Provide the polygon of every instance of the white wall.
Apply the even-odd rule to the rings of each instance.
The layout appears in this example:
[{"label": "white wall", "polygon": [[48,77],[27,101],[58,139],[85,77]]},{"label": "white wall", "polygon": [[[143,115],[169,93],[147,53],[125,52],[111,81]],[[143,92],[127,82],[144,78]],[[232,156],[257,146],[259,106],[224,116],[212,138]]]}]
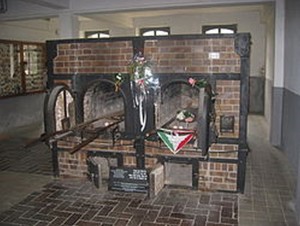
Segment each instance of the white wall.
[{"label": "white wall", "polygon": [[201,34],[202,26],[205,25],[234,24],[238,24],[238,32],[250,32],[252,37],[251,56],[251,65],[250,72],[251,76],[261,76],[261,68],[265,66],[265,29],[266,25],[261,22],[260,12],[250,12],[221,13],[206,13],[186,15],[167,16],[155,17],[151,17],[139,18],[134,20],[134,26],[138,29],[143,27],[164,26],[170,26],[172,34]]},{"label": "white wall", "polygon": [[273,7],[270,7],[268,16],[266,18],[266,47],[265,60],[266,64],[265,71],[265,75],[266,79],[265,84],[265,117],[268,125],[270,125],[271,121],[272,98],[272,89],[274,82],[274,49],[275,45],[274,28],[274,11]]},{"label": "white wall", "polygon": [[0,39],[4,39],[24,41],[39,42],[44,42],[45,40],[58,38],[56,31],[57,27],[57,25],[51,20],[45,20],[39,19],[41,20],[32,20],[12,22],[0,22]]},{"label": "white wall", "polygon": [[31,94],[23,96],[6,98],[5,99],[1,99],[0,104],[0,133],[7,133],[17,128],[25,127],[33,125],[37,126],[42,127],[43,123],[43,110],[45,94],[41,93],[39,94]]},{"label": "white wall", "polygon": [[88,20],[84,21],[81,21],[80,24],[80,38],[84,38],[85,34],[84,36],[85,31],[98,31],[109,30],[111,38],[112,37],[118,37],[131,36],[135,36],[135,30],[133,27],[129,27],[123,26],[116,24],[104,21],[98,20]]}]

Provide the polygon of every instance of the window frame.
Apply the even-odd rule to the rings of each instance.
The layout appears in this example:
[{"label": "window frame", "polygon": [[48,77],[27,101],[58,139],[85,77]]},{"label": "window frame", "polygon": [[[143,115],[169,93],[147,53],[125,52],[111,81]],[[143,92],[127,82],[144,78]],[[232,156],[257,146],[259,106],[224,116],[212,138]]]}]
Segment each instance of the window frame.
[{"label": "window frame", "polygon": [[[168,36],[172,33],[171,32],[170,27],[154,27],[150,28],[141,28],[140,31],[140,36],[144,37],[148,37],[143,35],[143,34],[150,31],[154,31],[154,35],[150,37]],[[166,35],[157,35],[158,30],[159,31],[163,31],[169,33]]]},{"label": "window frame", "polygon": [[226,33],[221,33],[221,29],[228,29],[233,31],[233,34],[237,33],[237,24],[232,24],[228,25],[206,25],[202,26],[202,34],[207,34],[206,32],[213,29],[218,29],[218,33],[215,34],[224,34]]},{"label": "window frame", "polygon": [[[96,31],[86,31],[84,32],[85,38],[92,39],[88,37],[88,36],[92,35],[97,34],[97,37],[95,38],[107,38],[111,37],[110,36],[109,30],[100,30]],[[105,34],[109,36],[109,37],[100,37],[101,34]]]},{"label": "window frame", "polygon": [[[0,39],[0,44],[9,46],[9,76],[2,74],[9,79],[8,83],[15,88],[9,90],[5,90],[0,93],[0,99],[7,98],[15,96],[20,96],[34,93],[38,93],[45,92],[47,87],[45,86],[44,82],[47,76],[46,69],[46,43],[35,42],[19,41]],[[39,67],[38,73],[34,74],[30,73],[26,74],[25,70],[30,66],[27,61],[29,56],[27,46],[33,46],[36,48],[40,49],[40,55],[36,56],[32,56],[31,63],[35,66]],[[34,84],[32,86],[28,85],[29,81],[34,81]],[[4,88],[0,86],[0,89]]]}]

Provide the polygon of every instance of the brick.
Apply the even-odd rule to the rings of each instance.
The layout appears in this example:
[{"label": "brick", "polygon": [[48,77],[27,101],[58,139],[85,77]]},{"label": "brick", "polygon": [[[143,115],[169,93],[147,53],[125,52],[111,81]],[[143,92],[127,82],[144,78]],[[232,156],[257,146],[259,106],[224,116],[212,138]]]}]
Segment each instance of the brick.
[{"label": "brick", "polygon": [[101,216],[97,216],[93,218],[94,223],[95,222],[98,222],[104,224],[104,223],[109,224],[113,224],[118,220],[115,218]]},{"label": "brick", "polygon": [[109,213],[113,208],[114,207],[109,206],[105,206],[99,211],[98,215],[103,216],[107,216]]},{"label": "brick", "polygon": [[195,221],[195,222],[194,226],[205,226],[206,225],[207,217],[205,216],[203,216],[199,215],[201,216],[196,216]]},{"label": "brick", "polygon": [[221,220],[222,223],[233,224],[238,224],[238,221],[239,220],[230,218],[222,217]]},{"label": "brick", "polygon": [[118,218],[126,219],[130,219],[132,216],[133,215],[129,213],[115,212],[115,210],[109,213],[109,217]]},{"label": "brick", "polygon": [[[223,181],[223,179],[218,177],[214,177],[213,180],[213,182],[222,183]],[[226,182],[229,182],[226,180],[225,178]]]},{"label": "brick", "polygon": [[208,195],[201,195],[200,202],[199,200],[200,204],[209,204],[210,202],[210,196]]},{"label": "brick", "polygon": [[49,222],[55,219],[55,217],[44,214],[36,214],[32,216],[33,219],[41,221]]},{"label": "brick", "polygon": [[170,217],[174,218],[187,219],[194,219],[194,216],[190,214],[175,213],[171,213]]},{"label": "brick", "polygon": [[157,223],[144,222],[140,225],[143,226],[165,226],[165,224]]},{"label": "brick", "polygon": [[159,223],[170,224],[179,224],[181,221],[182,220],[174,218],[166,217],[160,217],[155,220]]},{"label": "brick", "polygon": [[130,208],[126,208],[124,211],[124,212],[129,213],[133,215],[145,216],[147,214],[148,210],[146,209],[142,209]]},{"label": "brick", "polygon": [[147,222],[155,222],[156,219],[159,213],[159,211],[154,210],[150,210],[146,216],[145,217],[144,221]]},{"label": "brick", "polygon": [[196,209],[192,208],[185,208],[183,212],[184,213],[196,215],[207,215],[209,213],[209,209],[197,208]]},{"label": "brick", "polygon": [[231,224],[217,223],[209,223],[209,222],[205,225],[208,226],[233,226]]},{"label": "brick", "polygon": [[123,226],[127,225],[128,221],[129,220],[120,219],[118,220],[117,221],[114,226]]},{"label": "brick", "polygon": [[223,208],[222,209],[221,214],[222,218],[232,218],[233,216],[233,210],[234,209],[225,207]]},{"label": "brick", "polygon": [[127,207],[129,203],[127,202],[119,202],[119,203],[114,209],[115,212],[121,212]]},{"label": "brick", "polygon": [[135,199],[133,200],[129,203],[128,207],[132,207],[135,208],[139,206],[142,201],[142,200]]},{"label": "brick", "polygon": [[[79,226],[99,226],[99,223],[86,221],[82,220],[79,220],[76,225]],[[121,226],[121,224],[116,224],[116,226],[119,225],[117,226]],[[124,224],[122,225],[127,225],[125,224]]]},{"label": "brick", "polygon": [[212,211],[211,210],[208,216],[208,221],[211,222],[218,222],[216,223],[220,222],[220,212]]},{"label": "brick", "polygon": [[14,221],[16,224],[23,225],[35,225],[39,222],[37,220],[29,219],[19,218]]},{"label": "brick", "polygon": [[[196,225],[196,221],[195,219],[195,223],[194,225],[194,220],[189,220],[185,219],[184,221],[183,219],[180,225],[181,226],[196,226],[197,224]],[[205,226],[205,225],[206,224],[202,225]]]},{"label": "brick", "polygon": [[172,207],[169,207],[163,206],[160,212],[159,216],[162,217],[166,217],[170,216],[172,209]]},{"label": "brick", "polygon": [[[121,42],[115,41],[117,42],[95,43],[85,43],[77,44],[75,43],[71,45],[58,46],[59,51],[57,56],[54,61],[54,70],[56,74],[65,73],[106,73],[110,70],[112,72],[127,72],[127,62],[132,56],[132,51],[131,42]],[[76,69],[71,66],[75,63],[69,61],[79,61],[84,67],[78,66]],[[62,63],[63,62],[65,63],[64,68],[58,67],[58,63]],[[116,65],[123,65],[123,68],[118,68],[112,69]],[[90,68],[85,66],[93,66],[102,66],[99,68]],[[123,60],[125,60],[124,63],[118,63]],[[119,55],[121,54],[128,53],[128,55]],[[105,68],[111,68],[108,70]]]},{"label": "brick", "polygon": [[73,213],[62,211],[53,210],[53,211],[49,213],[49,215],[57,217],[61,217],[66,218],[71,217],[69,216]]},{"label": "brick", "polygon": [[145,216],[138,215],[134,215],[136,216],[133,216],[127,225],[130,226],[135,226],[140,224],[143,220]]}]

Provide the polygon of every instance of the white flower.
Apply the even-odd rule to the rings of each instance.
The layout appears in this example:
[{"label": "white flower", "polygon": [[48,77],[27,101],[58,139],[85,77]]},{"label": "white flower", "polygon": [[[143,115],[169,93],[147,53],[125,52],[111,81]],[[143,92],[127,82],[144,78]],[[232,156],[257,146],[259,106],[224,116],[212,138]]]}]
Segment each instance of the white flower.
[{"label": "white flower", "polygon": [[182,111],[181,111],[177,114],[176,119],[179,120],[184,120],[185,118],[184,112]]}]

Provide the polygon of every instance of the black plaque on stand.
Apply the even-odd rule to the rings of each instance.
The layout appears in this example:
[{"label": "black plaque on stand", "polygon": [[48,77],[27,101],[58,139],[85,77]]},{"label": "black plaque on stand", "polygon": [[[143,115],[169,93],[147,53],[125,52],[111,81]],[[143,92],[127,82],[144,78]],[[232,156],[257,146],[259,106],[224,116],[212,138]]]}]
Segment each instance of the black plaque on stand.
[{"label": "black plaque on stand", "polygon": [[149,175],[146,169],[128,168],[120,168],[110,167],[110,171],[108,189],[114,191],[132,192],[143,193],[148,193],[149,187]]}]

